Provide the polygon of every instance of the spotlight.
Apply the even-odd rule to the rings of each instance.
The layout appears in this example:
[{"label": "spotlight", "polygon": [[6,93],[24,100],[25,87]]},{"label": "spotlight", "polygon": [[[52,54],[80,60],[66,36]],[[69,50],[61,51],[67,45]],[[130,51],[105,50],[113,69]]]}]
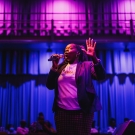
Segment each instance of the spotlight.
[{"label": "spotlight", "polygon": [[124,52],[129,52],[130,51],[127,47],[126,49],[125,47]]},{"label": "spotlight", "polygon": [[48,46],[47,51],[48,52],[52,52],[51,45],[50,44],[46,45]]},{"label": "spotlight", "polygon": [[52,52],[52,50],[53,49],[49,48],[48,47],[47,52]]}]

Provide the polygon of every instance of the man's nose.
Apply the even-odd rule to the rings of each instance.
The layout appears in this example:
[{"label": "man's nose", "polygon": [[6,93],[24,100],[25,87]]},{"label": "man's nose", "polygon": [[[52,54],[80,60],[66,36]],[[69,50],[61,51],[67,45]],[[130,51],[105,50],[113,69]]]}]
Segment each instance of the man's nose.
[{"label": "man's nose", "polygon": [[68,49],[68,48],[64,50],[66,51],[70,50]]}]

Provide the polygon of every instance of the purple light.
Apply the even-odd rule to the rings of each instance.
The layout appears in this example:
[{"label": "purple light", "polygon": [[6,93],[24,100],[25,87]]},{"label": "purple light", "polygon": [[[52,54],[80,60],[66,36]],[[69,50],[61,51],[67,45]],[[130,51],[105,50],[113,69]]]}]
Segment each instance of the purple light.
[{"label": "purple light", "polygon": [[[8,0],[8,1],[1,0],[0,3],[0,27],[2,27],[3,28],[5,24],[6,26],[6,30],[7,34],[11,32],[11,26],[9,30],[9,26],[14,23],[14,28],[22,29],[22,24],[20,23],[23,23],[24,27],[27,27],[28,23],[27,21],[29,21],[31,30],[30,31],[32,34],[33,32],[35,36],[38,35],[38,31],[40,30],[40,35],[42,36],[49,35],[53,23],[51,21],[53,18],[54,22],[54,32],[58,33],[60,32],[58,31],[63,32],[59,34],[64,34],[63,30],[67,30],[66,31],[65,33],[69,33],[71,31],[77,34],[81,31],[81,35],[86,33],[86,21],[85,6],[85,2],[82,0],[77,1],[61,0],[50,0],[46,1],[42,0],[38,2],[35,2],[31,3],[30,8],[30,16],[29,14],[29,10],[27,14],[27,7],[25,12],[23,5],[20,5],[20,3],[14,2],[12,7],[12,2]],[[125,31],[127,34],[131,34],[130,31],[130,19],[131,19],[135,20],[135,11],[134,4],[135,6],[135,1],[124,0],[122,1],[116,1],[104,3],[104,10],[102,13],[101,6],[99,6],[97,12],[98,12],[96,21],[97,21],[98,28],[102,27],[102,21],[104,21],[104,26],[108,28],[110,24],[110,20],[113,20],[112,25],[112,27],[120,29],[119,32],[123,34]],[[93,35],[93,24],[94,16],[93,12],[94,10],[91,3],[89,3],[88,8],[88,13],[92,14],[88,14],[89,26],[89,33]],[[107,28],[105,31],[106,35],[110,32]],[[23,33],[27,34],[27,32],[26,28],[23,32]],[[112,33],[114,34],[116,33],[116,29],[114,29]],[[12,12],[17,14],[10,15],[12,14],[5,14],[8,13],[13,13]],[[3,31],[3,29],[0,29],[0,35]],[[101,33],[101,32],[100,28],[97,33]],[[16,29],[15,29],[13,33],[17,33]],[[102,15],[103,13],[104,17],[102,19]]]},{"label": "purple light", "polygon": [[[4,26],[3,25],[3,22],[4,14],[2,14],[4,11],[4,2],[2,1],[0,1],[0,27]],[[0,34],[4,31],[0,30]]]},{"label": "purple light", "polygon": [[[45,12],[49,13],[53,13],[53,15],[50,15],[49,19],[50,17],[50,19],[59,20],[69,20],[73,18],[70,18],[74,15],[72,14],[71,15],[68,13],[71,13],[77,12],[77,8],[75,4],[73,2],[72,5],[70,1],[53,1],[53,4],[52,2],[48,2],[47,5],[47,11]],[[78,17],[74,16],[74,20],[78,19],[76,18]]]},{"label": "purple light", "polygon": [[130,31],[130,20],[133,19],[134,21],[135,17],[135,8],[134,10],[133,5],[135,5],[135,1],[130,1],[124,0],[126,1],[120,1],[118,4],[118,11],[119,15],[118,13],[119,26],[123,28],[122,34],[124,30],[126,33],[127,34],[131,34]]}]

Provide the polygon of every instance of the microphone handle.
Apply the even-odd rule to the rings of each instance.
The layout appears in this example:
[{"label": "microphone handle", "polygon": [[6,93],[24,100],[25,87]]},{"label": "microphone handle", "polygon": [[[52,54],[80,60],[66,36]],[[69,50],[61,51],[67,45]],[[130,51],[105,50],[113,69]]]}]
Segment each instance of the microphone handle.
[{"label": "microphone handle", "polygon": [[60,56],[52,56],[47,60],[49,61],[53,61],[57,59],[59,58],[57,57],[62,58],[65,56],[62,54],[58,55]]},{"label": "microphone handle", "polygon": [[53,61],[57,59],[58,58],[52,57],[51,57],[47,60],[49,61]]}]

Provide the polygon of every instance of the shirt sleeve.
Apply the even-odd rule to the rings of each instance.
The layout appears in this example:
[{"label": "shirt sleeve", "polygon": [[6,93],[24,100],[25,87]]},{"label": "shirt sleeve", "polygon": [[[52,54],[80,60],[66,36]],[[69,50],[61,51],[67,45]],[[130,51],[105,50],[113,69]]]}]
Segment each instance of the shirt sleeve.
[{"label": "shirt sleeve", "polygon": [[90,66],[92,78],[96,80],[104,80],[106,78],[106,74],[104,69],[102,65],[100,60],[99,59],[98,63],[94,64],[93,62],[90,62]]}]

